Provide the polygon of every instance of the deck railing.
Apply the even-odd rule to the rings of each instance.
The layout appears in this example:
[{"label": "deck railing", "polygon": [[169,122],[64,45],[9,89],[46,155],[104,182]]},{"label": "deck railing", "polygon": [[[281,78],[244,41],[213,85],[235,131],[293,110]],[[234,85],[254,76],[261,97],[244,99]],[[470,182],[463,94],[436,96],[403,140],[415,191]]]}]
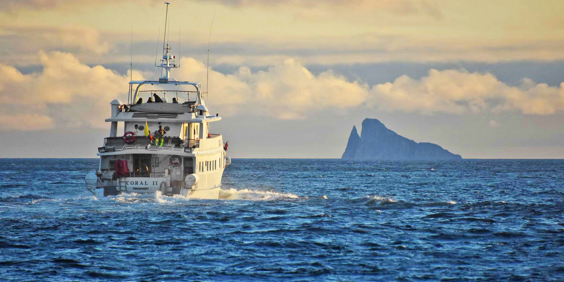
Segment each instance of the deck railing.
[{"label": "deck railing", "polygon": [[220,134],[210,134],[209,137],[202,139],[191,139],[183,140],[179,137],[171,137],[165,136],[165,141],[163,142],[163,146],[160,146],[160,139],[157,145],[157,140],[151,141],[149,137],[141,136],[135,136],[135,140],[130,143],[126,143],[123,137],[107,137],[104,142],[104,146],[99,148],[99,153],[119,151],[129,149],[137,149],[160,150],[183,150],[191,152],[196,148],[205,149],[213,148],[217,146],[221,146],[220,141],[221,140],[215,139],[221,136]]},{"label": "deck railing", "polygon": [[[129,146],[144,147],[150,144],[155,144],[156,141],[151,142],[150,137],[140,136],[136,136],[134,141],[130,143],[126,143],[123,137],[109,137],[105,138],[105,143],[104,143],[106,147],[113,147],[120,148],[124,146],[129,147]],[[173,147],[180,148],[184,142],[178,137],[169,137],[165,136],[164,139],[163,146]]]}]

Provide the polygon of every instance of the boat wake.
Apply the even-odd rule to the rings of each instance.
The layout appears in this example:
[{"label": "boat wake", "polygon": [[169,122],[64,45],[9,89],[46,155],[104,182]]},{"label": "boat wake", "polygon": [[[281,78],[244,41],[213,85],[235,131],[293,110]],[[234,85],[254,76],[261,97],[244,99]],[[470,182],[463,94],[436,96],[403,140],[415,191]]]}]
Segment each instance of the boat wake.
[{"label": "boat wake", "polygon": [[[265,201],[290,200],[299,199],[299,196],[289,193],[283,193],[272,191],[262,191],[246,189],[239,190],[232,188],[220,190],[219,200],[229,200],[252,201]],[[168,196],[164,196],[158,191],[154,194],[137,194],[133,193],[107,197],[108,200],[123,203],[150,203],[152,202],[162,204],[170,204],[191,201],[198,201],[202,199],[188,198],[180,195]]]},{"label": "boat wake", "polygon": [[286,200],[289,199],[298,199],[298,196],[290,193],[282,193],[271,191],[260,191],[245,189],[239,190],[233,188],[229,189],[220,191],[220,199],[225,200],[236,200],[259,201]]}]

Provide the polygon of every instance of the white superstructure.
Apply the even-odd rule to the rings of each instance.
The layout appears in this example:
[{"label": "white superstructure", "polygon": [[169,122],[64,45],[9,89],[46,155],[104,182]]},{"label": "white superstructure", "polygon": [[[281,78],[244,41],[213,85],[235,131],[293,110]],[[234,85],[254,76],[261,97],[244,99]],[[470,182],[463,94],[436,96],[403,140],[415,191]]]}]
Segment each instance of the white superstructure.
[{"label": "white superstructure", "polygon": [[[105,120],[110,123],[110,136],[105,138],[103,146],[97,148],[100,161],[98,171],[90,173],[86,176],[86,188],[99,196],[116,195],[122,193],[154,193],[159,191],[164,195],[180,194],[187,197],[195,198],[218,199],[224,168],[231,163],[226,154],[227,147],[221,134],[210,133],[210,125],[221,120],[218,114],[211,115],[206,106],[199,82],[178,81],[171,77],[170,69],[179,67],[170,53],[170,46],[166,43],[166,19],[165,21],[165,39],[163,43],[163,57],[159,66],[162,70],[162,76],[156,81],[131,81],[127,104],[116,100],[111,101],[111,117]],[[162,101],[147,102],[149,98]]]}]

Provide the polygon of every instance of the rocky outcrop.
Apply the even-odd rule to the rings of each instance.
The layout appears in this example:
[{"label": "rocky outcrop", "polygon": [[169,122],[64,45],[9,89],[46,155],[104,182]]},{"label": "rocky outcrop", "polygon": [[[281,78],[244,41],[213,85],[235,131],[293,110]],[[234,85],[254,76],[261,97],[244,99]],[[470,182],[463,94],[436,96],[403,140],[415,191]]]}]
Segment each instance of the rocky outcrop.
[{"label": "rocky outcrop", "polygon": [[387,128],[378,119],[365,119],[362,124],[362,133],[359,137],[356,127],[353,127],[346,149],[341,159],[354,160],[459,160],[463,158],[459,155],[453,154],[438,145],[430,143],[418,143],[397,134],[393,131]]}]

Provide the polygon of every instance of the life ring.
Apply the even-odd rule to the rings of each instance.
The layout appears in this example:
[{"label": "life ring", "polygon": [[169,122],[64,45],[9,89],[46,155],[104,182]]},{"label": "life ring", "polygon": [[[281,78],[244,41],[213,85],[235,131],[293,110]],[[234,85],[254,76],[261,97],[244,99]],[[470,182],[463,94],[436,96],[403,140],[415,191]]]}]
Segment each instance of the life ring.
[{"label": "life ring", "polygon": [[175,166],[175,167],[180,166],[181,162],[181,157],[179,156],[171,156],[169,160],[170,164],[170,165]]},{"label": "life ring", "polygon": [[130,131],[131,132],[126,132],[123,137],[124,141],[124,142],[129,144],[134,142],[135,140],[135,133]]}]

